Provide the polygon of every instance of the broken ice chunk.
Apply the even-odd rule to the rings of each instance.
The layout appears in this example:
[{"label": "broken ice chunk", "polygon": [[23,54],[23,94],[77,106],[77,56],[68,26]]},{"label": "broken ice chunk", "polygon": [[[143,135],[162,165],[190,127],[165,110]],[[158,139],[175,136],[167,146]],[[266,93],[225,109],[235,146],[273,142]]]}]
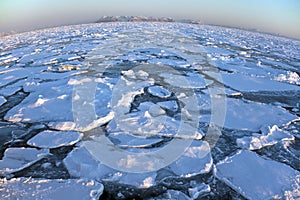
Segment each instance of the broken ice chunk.
[{"label": "broken ice chunk", "polygon": [[124,147],[130,147],[139,148],[150,147],[154,145],[163,141],[163,139],[158,137],[150,137],[136,136],[131,134],[121,133],[110,133],[108,137],[113,141],[115,141],[117,146]]},{"label": "broken ice chunk", "polygon": [[70,174],[71,175],[77,177],[93,179],[102,180],[113,182],[121,184],[126,184],[134,187],[141,188],[147,188],[152,186],[156,184],[155,180],[156,172],[143,173],[139,174],[131,173],[119,172],[103,164],[99,161],[94,159],[94,158],[88,151],[85,147],[79,147],[72,151],[63,161]]},{"label": "broken ice chunk", "polygon": [[63,146],[69,146],[74,144],[80,141],[82,137],[82,134],[78,132],[66,131],[68,132],[54,131],[43,131],[29,140],[28,139],[27,144],[33,146],[41,148],[55,148]]},{"label": "broken ice chunk", "polygon": [[25,178],[15,178],[10,180],[0,179],[1,188],[0,189],[0,197],[2,200],[17,199],[54,199],[59,200],[68,199],[81,200],[85,199],[98,200],[102,194],[104,188],[102,184],[97,182],[93,180],[77,179],[65,180],[56,180]]},{"label": "broken ice chunk", "polygon": [[209,193],[211,190],[210,186],[206,184],[202,183],[192,188],[190,188],[188,189],[189,195],[192,199],[198,199],[199,197],[199,196]]},{"label": "broken ice chunk", "polygon": [[[13,108],[7,112],[4,118],[9,121],[14,122],[39,122],[62,121],[73,121],[72,108],[72,87],[67,85],[68,80],[63,79],[63,80],[52,82],[46,82],[41,84],[33,91],[18,105]],[[63,96],[64,94],[64,98],[60,98]],[[56,111],[59,110],[59,112]]]},{"label": "broken ice chunk", "polygon": [[208,173],[211,169],[213,162],[210,151],[210,148],[208,143],[204,141],[194,141],[190,147],[186,149],[186,150],[181,156],[181,157],[169,166],[172,171],[177,175],[181,177],[189,177],[194,176],[200,174]]},{"label": "broken ice chunk", "polygon": [[248,76],[237,73],[230,73],[232,74],[226,73],[222,73],[222,77],[224,85],[226,85],[236,90],[243,92],[250,92],[267,91],[271,91],[269,92],[276,91],[285,91],[300,90],[300,87],[298,86],[280,82],[273,80],[272,80],[265,78],[256,77]]},{"label": "broken ice chunk", "polygon": [[1,106],[8,101],[2,96],[0,96],[0,106]]},{"label": "broken ice chunk", "polygon": [[46,156],[49,152],[49,150],[45,149],[39,150],[32,148],[9,148],[5,150],[3,159],[1,160],[0,161],[0,172],[3,173],[10,173],[21,170],[33,164]]},{"label": "broken ice chunk", "polygon": [[[235,99],[227,98],[227,103],[225,123],[223,124],[217,124],[218,122],[215,123],[218,125],[229,129],[246,130],[257,132],[264,126],[278,125],[279,126],[287,124],[294,120],[299,119],[296,115],[292,115],[287,111],[279,107],[274,106],[267,104],[259,103],[248,101],[244,101],[239,99]],[[208,118],[203,118],[204,122]],[[271,116],[273,117],[266,117]]]},{"label": "broken ice chunk", "polygon": [[247,137],[245,137],[237,139],[237,144],[239,147],[251,150],[255,150],[263,148],[263,147],[273,145],[280,141],[285,140],[294,140],[294,136],[287,132],[279,128],[277,127],[279,126],[273,125],[275,126],[269,127],[262,133],[262,135]]},{"label": "broken ice chunk", "polygon": [[178,109],[179,108],[177,102],[175,101],[166,101],[162,102],[158,102],[157,104],[161,107],[165,109],[169,110],[173,112],[176,112]]},{"label": "broken ice chunk", "polygon": [[151,95],[156,96],[162,98],[166,98],[170,97],[172,93],[168,90],[161,86],[152,86],[147,89],[147,90]]},{"label": "broken ice chunk", "polygon": [[268,160],[259,156],[255,153],[250,151],[244,150],[238,151],[238,153],[231,157],[227,157],[224,161],[219,162],[216,166],[216,177],[223,181],[242,195],[248,199],[262,200],[267,199],[280,198],[287,197],[287,195],[293,196],[300,188],[300,173],[292,168],[286,165],[272,160]]},{"label": "broken ice chunk", "polygon": [[105,178],[110,174],[114,173],[116,171],[100,163],[99,161],[95,160],[85,147],[78,147],[80,148],[76,148],[71,152],[68,155],[63,161],[64,164],[68,170],[69,174],[72,176],[76,177],[93,179],[95,178],[100,179]]},{"label": "broken ice chunk", "polygon": [[178,200],[190,200],[190,199],[187,195],[180,191],[174,190],[168,190],[167,193],[167,199]]}]

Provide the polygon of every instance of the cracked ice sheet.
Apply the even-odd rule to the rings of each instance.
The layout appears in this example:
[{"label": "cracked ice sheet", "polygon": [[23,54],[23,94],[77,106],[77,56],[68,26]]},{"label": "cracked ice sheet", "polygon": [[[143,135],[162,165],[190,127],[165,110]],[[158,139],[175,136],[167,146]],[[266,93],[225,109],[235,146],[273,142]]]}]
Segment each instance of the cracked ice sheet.
[{"label": "cracked ice sheet", "polygon": [[[235,99],[227,98],[226,101],[227,105],[226,110],[225,123],[216,125],[230,129],[243,130],[247,130],[255,132],[258,132],[262,127],[275,125],[279,126],[287,124],[300,118],[291,114],[287,111],[285,109],[267,104],[259,103],[248,101],[244,101],[239,99]],[[205,122],[209,122],[210,118],[210,115],[204,115],[199,121]]]},{"label": "cracked ice sheet", "polygon": [[243,150],[238,152],[238,153],[231,157],[227,157],[224,161],[219,162],[216,166],[216,177],[224,182],[237,191],[246,198],[249,199],[262,200],[267,199],[280,198],[285,197],[285,199],[297,199],[296,195],[299,195],[300,185],[300,173],[292,168],[284,164],[261,157],[255,153],[250,151]]},{"label": "cracked ice sheet", "polygon": [[288,132],[278,128],[279,127],[275,125],[272,127],[267,127],[262,131],[262,135],[260,134],[254,134],[253,136],[249,137],[245,137],[237,139],[237,145],[242,148],[251,150],[255,150],[260,149],[266,146],[274,145],[280,141],[293,140],[295,139],[293,135],[292,135]]},{"label": "cracked ice sheet", "polygon": [[68,132],[56,131],[43,131],[35,136],[29,140],[27,142],[28,145],[37,147],[42,148],[55,148],[63,146],[70,146],[80,141],[83,135],[84,134],[82,134],[78,132],[66,131]]},{"label": "cracked ice sheet", "polygon": [[32,148],[9,148],[5,150],[3,159],[1,160],[0,161],[0,172],[3,173],[11,173],[17,171],[19,171],[33,164],[43,158],[47,155],[49,154],[49,150],[45,149],[40,150]]},{"label": "cracked ice sheet", "polygon": [[93,180],[77,179],[66,180],[52,179],[19,178],[14,178],[10,180],[0,179],[1,188],[0,186],[0,198],[3,200],[17,199],[28,200],[53,199],[58,200],[70,199],[77,200],[98,200],[102,194],[104,188],[102,184],[97,182]]}]

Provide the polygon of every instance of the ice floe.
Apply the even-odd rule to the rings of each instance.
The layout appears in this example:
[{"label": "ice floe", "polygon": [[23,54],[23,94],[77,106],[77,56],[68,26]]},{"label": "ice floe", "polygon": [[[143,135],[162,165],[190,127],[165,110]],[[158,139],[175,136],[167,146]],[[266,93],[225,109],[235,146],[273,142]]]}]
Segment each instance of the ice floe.
[{"label": "ice floe", "polygon": [[70,146],[80,141],[82,137],[82,133],[69,131],[64,131],[66,132],[60,131],[43,131],[35,136],[29,140],[27,142],[28,145],[41,148],[55,148],[63,146]]},{"label": "ice floe", "polygon": [[0,106],[1,106],[8,101],[2,96],[0,96]]},{"label": "ice floe", "polygon": [[[83,147],[79,147],[74,150],[64,159],[64,163],[68,170],[71,175],[76,177],[85,178],[103,179],[117,183],[130,185],[134,187],[142,188],[149,187],[153,186],[157,184],[155,180],[156,175],[156,171],[144,173],[134,173],[122,172],[111,168],[103,164],[92,156],[87,149]],[[180,177],[191,177],[200,174],[208,173],[212,167],[212,158],[210,153],[209,146],[207,142],[197,141],[192,144],[192,146],[187,148],[185,152],[181,155],[179,155],[177,160],[173,163],[166,167],[167,170]],[[190,165],[186,165],[187,162]],[[167,174],[166,177],[170,177]],[[128,160],[127,162],[132,162]]]},{"label": "ice floe", "polygon": [[222,73],[223,84],[241,92],[251,92],[266,91],[270,92],[281,91],[287,91],[300,90],[300,86],[293,85],[286,83],[276,81],[265,78],[249,76],[244,75],[237,73]]},{"label": "ice floe", "polygon": [[237,139],[237,144],[239,147],[251,150],[255,150],[260,149],[266,146],[274,145],[280,141],[293,140],[295,139],[293,135],[292,135],[288,132],[278,128],[279,127],[275,125],[271,127],[266,127],[262,132],[262,134],[253,134],[253,136],[247,137],[245,137]]},{"label": "ice floe", "polygon": [[104,188],[102,184],[93,180],[77,179],[70,179],[66,180],[58,179],[48,179],[26,178],[14,178],[9,180],[4,179],[0,179],[1,186],[0,191],[0,198],[4,200],[17,199],[32,199],[36,200],[41,199],[50,199],[61,200],[66,199],[83,200],[85,199],[98,200],[102,194]]},{"label": "ice floe", "polygon": [[[229,129],[246,130],[257,132],[264,126],[271,126],[275,125],[280,126],[287,124],[300,118],[295,115],[291,114],[286,110],[279,107],[261,103],[246,101],[239,99],[235,99],[227,98],[226,103],[226,116],[224,124],[215,123],[219,126],[224,127]],[[199,121],[204,120],[202,121],[210,120],[209,115],[208,118],[203,118]]]},{"label": "ice floe", "polygon": [[172,93],[163,87],[161,86],[150,86],[152,87],[148,87],[148,92],[154,96],[156,96],[162,98],[166,98],[170,97]]},{"label": "ice floe", "polygon": [[3,173],[10,173],[21,170],[29,166],[43,158],[49,154],[49,150],[45,149],[37,150],[39,149],[31,148],[9,148],[4,151],[4,156],[0,162],[0,172]]},{"label": "ice floe", "polygon": [[[58,81],[54,82],[44,83],[38,86],[31,86],[31,92],[20,104],[13,108],[6,114],[5,119],[9,121],[16,122],[35,122],[68,121],[73,121],[72,108],[72,91],[71,87],[67,85],[68,80],[63,80]],[[61,98],[63,94],[66,97]]]},{"label": "ice floe", "polygon": [[[195,175],[207,173],[211,170],[213,163],[212,157],[211,156],[209,144],[206,142],[198,141],[194,141],[192,145],[186,149],[186,151],[173,163],[169,166],[172,171],[173,172],[180,177],[190,177]],[[189,163],[188,165],[186,164]]]},{"label": "ice floe", "polygon": [[277,162],[272,160],[269,160],[259,156],[255,153],[250,151],[242,150],[233,156],[227,158],[216,165],[216,176],[241,194],[248,199],[267,199],[278,198],[297,199],[298,194],[297,193],[300,188],[300,173],[292,168],[282,163]]}]

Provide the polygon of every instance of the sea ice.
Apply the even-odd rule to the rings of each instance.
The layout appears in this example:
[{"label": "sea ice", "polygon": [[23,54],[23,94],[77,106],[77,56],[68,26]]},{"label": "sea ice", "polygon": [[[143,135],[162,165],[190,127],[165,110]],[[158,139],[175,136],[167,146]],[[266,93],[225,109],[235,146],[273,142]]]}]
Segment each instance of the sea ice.
[{"label": "sea ice", "polygon": [[[293,115],[284,109],[274,106],[267,104],[253,102],[249,101],[245,101],[240,99],[235,99],[227,98],[226,103],[226,116],[224,124],[218,124],[218,121],[215,123],[219,126],[224,127],[229,129],[246,130],[257,132],[264,126],[271,126],[275,125],[280,126],[290,123],[292,121],[300,118],[295,115]],[[199,119],[205,121],[210,120],[210,118]]]},{"label": "sea ice", "polygon": [[66,131],[67,132],[57,131],[43,131],[35,136],[29,140],[27,142],[28,145],[37,147],[42,148],[55,148],[63,146],[69,146],[74,144],[80,141],[82,137],[82,134],[78,132]]},{"label": "sea ice", "polygon": [[239,147],[251,150],[255,150],[263,148],[263,147],[273,145],[280,141],[287,140],[293,140],[295,139],[293,135],[290,134],[290,133],[279,128],[277,128],[279,127],[275,125],[271,127],[268,127],[263,131],[261,135],[259,134],[254,134],[253,136],[249,137],[245,137],[237,139],[237,144]]},{"label": "sea ice", "polygon": [[170,97],[172,93],[163,87],[161,86],[150,86],[147,91],[154,96],[156,96],[162,98],[166,98]]},{"label": "sea ice", "polygon": [[[35,86],[35,90],[30,93],[22,102],[7,112],[5,116],[5,119],[12,122],[34,122],[69,121],[73,121],[72,108],[72,88],[67,85],[68,80],[64,80],[53,82],[49,82],[43,83],[38,86],[39,87]],[[64,98],[60,98],[64,95]],[[59,110],[59,112],[55,111]]]},{"label": "sea ice", "polygon": [[108,137],[115,143],[115,145],[126,148],[141,148],[150,147],[163,141],[163,139],[158,137],[148,138],[150,137],[136,136],[131,134],[121,133],[110,133]]},{"label": "sea ice", "polygon": [[157,105],[158,105],[162,108],[173,112],[177,112],[179,108],[179,107],[176,101],[165,101],[161,102],[158,102]]},{"label": "sea ice", "polygon": [[300,90],[300,87],[298,86],[272,80],[265,78],[256,77],[248,76],[237,73],[222,73],[223,84],[241,92],[250,92],[267,91],[271,92],[278,91],[287,91]]},{"label": "sea ice", "polygon": [[275,161],[266,159],[260,156],[253,152],[245,150],[238,151],[238,153],[231,157],[227,157],[224,161],[219,162],[216,166],[216,177],[223,181],[242,195],[248,199],[262,200],[266,199],[281,198],[290,198],[294,196],[296,198],[296,193],[300,188],[300,173],[289,166]]},{"label": "sea ice", "polygon": [[209,193],[211,190],[210,186],[206,184],[202,183],[199,184],[194,187],[188,189],[189,195],[192,199],[198,199],[199,197],[199,196]]},{"label": "sea ice", "polygon": [[69,199],[80,200],[98,200],[102,194],[104,188],[102,184],[93,180],[79,179],[71,179],[67,180],[57,179],[47,179],[25,178],[14,178],[9,180],[4,179],[0,179],[0,185],[1,183],[0,192],[0,198],[3,200],[19,199],[30,200],[50,199],[61,200]]},{"label": "sea ice", "polygon": [[10,173],[21,170],[31,165],[48,155],[49,151],[50,150],[45,149],[37,150],[39,149],[29,148],[9,148],[5,150],[3,159],[1,160],[0,161],[0,172],[3,173]]},{"label": "sea ice", "polygon": [[174,190],[168,190],[166,195],[165,197],[166,199],[179,200],[190,200],[192,199],[187,196],[187,195],[180,191]]},{"label": "sea ice", "polygon": [[105,165],[100,163],[101,162],[94,159],[94,158],[88,151],[85,147],[80,147],[75,149],[63,160],[64,164],[67,168],[70,174],[75,177],[102,180],[113,182],[121,184],[126,184],[134,187],[141,188],[147,188],[153,186],[155,183],[156,172],[142,173],[133,173],[119,172]]},{"label": "sea ice", "polygon": [[0,106],[1,106],[8,101],[2,96],[0,96]]},{"label": "sea ice", "polygon": [[187,148],[185,152],[174,162],[169,166],[172,171],[173,172],[177,175],[181,177],[189,177],[194,176],[200,174],[208,173],[211,169],[213,165],[213,161],[211,156],[209,144],[207,142],[203,141],[194,141],[191,146]]}]

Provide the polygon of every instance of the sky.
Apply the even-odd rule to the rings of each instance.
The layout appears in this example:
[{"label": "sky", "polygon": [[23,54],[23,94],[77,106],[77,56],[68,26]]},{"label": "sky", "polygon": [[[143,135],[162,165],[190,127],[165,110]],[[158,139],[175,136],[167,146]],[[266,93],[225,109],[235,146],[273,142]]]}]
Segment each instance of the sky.
[{"label": "sky", "polygon": [[134,16],[138,15],[160,17],[171,17],[175,19],[193,19],[202,21],[204,23],[258,29],[262,31],[271,32],[293,37],[300,39],[300,0],[105,0],[11,0],[0,0],[0,32],[8,32],[15,31],[19,32],[63,25],[93,22],[104,15],[130,15]]}]

